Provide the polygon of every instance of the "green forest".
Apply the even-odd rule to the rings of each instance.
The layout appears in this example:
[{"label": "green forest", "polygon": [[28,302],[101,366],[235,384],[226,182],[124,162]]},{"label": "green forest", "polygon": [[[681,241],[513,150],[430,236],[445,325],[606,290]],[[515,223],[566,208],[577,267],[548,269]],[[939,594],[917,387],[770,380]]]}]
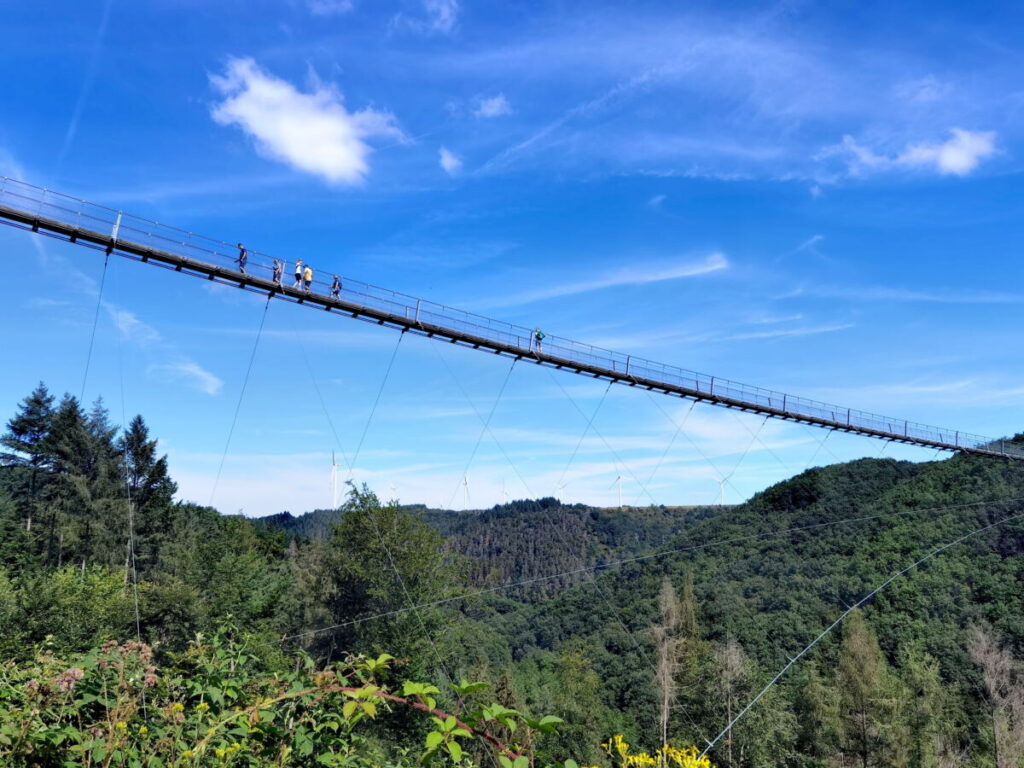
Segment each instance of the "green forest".
[{"label": "green forest", "polygon": [[[858,766],[1020,768],[1024,754],[1024,467],[1010,461],[961,455],[920,464],[876,458],[812,468],[735,506],[592,508],[550,498],[518,501],[486,510],[454,512],[382,500],[365,488],[352,487],[342,508],[251,520],[178,499],[167,461],[141,415],[117,426],[102,404],[55,396],[42,384],[18,405],[2,436],[0,503],[0,764],[7,766],[491,766],[495,768],[673,765],[730,768]],[[791,668],[730,728],[725,727],[789,663]],[[828,626],[846,616],[805,655],[790,662]],[[713,739],[707,761],[696,756]]]}]

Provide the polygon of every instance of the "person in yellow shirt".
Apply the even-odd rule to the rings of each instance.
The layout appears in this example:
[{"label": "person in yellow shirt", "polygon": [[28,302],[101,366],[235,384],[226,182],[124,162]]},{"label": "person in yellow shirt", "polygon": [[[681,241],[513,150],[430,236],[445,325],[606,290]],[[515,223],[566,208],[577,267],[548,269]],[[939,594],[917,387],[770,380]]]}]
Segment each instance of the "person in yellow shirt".
[{"label": "person in yellow shirt", "polygon": [[311,286],[313,279],[313,271],[310,266],[306,265],[303,272],[304,288],[307,292],[310,291]]}]

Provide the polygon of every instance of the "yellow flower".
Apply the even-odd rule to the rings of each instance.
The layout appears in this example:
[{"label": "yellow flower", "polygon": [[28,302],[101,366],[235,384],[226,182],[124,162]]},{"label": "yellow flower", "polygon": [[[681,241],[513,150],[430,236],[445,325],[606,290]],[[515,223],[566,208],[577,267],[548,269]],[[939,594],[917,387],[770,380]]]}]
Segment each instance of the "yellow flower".
[{"label": "yellow flower", "polygon": [[192,750],[185,750],[182,754],[182,758],[187,759],[191,758],[194,754]]},{"label": "yellow flower", "polygon": [[127,725],[124,721],[120,721],[115,724],[115,729],[122,732],[127,730]]},{"label": "yellow flower", "polygon": [[138,731],[140,735],[146,735],[148,732],[148,727],[144,725],[140,726]]},{"label": "yellow flower", "polygon": [[174,712],[183,712],[184,708],[183,704],[179,702],[176,702],[171,705],[171,710]]},{"label": "yellow flower", "polygon": [[204,712],[209,709],[209,705],[208,703],[204,701],[197,705],[196,709],[201,712]]}]

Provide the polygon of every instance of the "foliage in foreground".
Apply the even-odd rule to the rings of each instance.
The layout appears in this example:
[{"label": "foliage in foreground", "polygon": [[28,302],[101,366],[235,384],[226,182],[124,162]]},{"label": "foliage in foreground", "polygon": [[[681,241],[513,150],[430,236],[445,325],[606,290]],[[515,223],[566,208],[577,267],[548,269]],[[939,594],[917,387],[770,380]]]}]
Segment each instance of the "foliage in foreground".
[{"label": "foliage in foreground", "polygon": [[[0,669],[0,760],[4,766],[144,768],[312,766],[399,767],[423,764],[473,766],[485,760],[502,768],[578,768],[575,760],[556,761],[536,753],[537,736],[554,730],[561,720],[550,716],[534,719],[496,703],[482,703],[483,683],[462,683],[443,693],[437,686],[397,679],[395,659],[385,653],[377,658],[349,657],[345,662],[318,670],[309,656],[298,654],[293,672],[270,673],[229,627],[208,640],[199,637],[168,665],[157,666],[151,648],[142,642],[109,642],[71,660],[62,660],[43,647],[31,664],[8,663]],[[708,762],[694,759],[693,751],[665,749],[651,756],[631,754],[619,735],[608,742],[607,749],[621,766],[671,765],[686,768],[707,768]],[[421,722],[415,740],[404,746],[380,737],[380,720],[416,714]],[[439,701],[443,697],[452,702],[447,712]]]}]

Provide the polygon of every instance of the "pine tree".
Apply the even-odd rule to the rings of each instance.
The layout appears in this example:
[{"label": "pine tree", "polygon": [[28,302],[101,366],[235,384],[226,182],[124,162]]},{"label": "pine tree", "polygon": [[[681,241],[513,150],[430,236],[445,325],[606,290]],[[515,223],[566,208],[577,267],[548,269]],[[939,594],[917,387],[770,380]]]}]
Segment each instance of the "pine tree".
[{"label": "pine tree", "polygon": [[25,500],[22,505],[25,528],[30,534],[40,492],[40,488],[46,472],[51,468],[50,458],[44,447],[53,422],[53,399],[44,383],[40,382],[34,391],[21,402],[17,414],[7,422],[7,431],[0,439],[0,444],[9,451],[0,454],[0,462],[5,466],[22,467],[27,469],[27,480],[22,491]]},{"label": "pine tree", "polygon": [[155,565],[158,552],[169,534],[172,517],[170,510],[177,487],[169,475],[166,455],[157,456],[157,440],[149,438],[149,431],[141,415],[137,415],[131,422],[116,445],[124,463],[128,500],[132,507],[138,566],[145,569]]},{"label": "pine tree", "polygon": [[846,621],[839,660],[838,683],[840,698],[840,718],[843,728],[845,747],[855,754],[862,768],[878,764],[879,753],[886,742],[882,733],[885,722],[887,675],[887,665],[879,647],[877,637],[867,624],[860,611],[854,611]]}]

